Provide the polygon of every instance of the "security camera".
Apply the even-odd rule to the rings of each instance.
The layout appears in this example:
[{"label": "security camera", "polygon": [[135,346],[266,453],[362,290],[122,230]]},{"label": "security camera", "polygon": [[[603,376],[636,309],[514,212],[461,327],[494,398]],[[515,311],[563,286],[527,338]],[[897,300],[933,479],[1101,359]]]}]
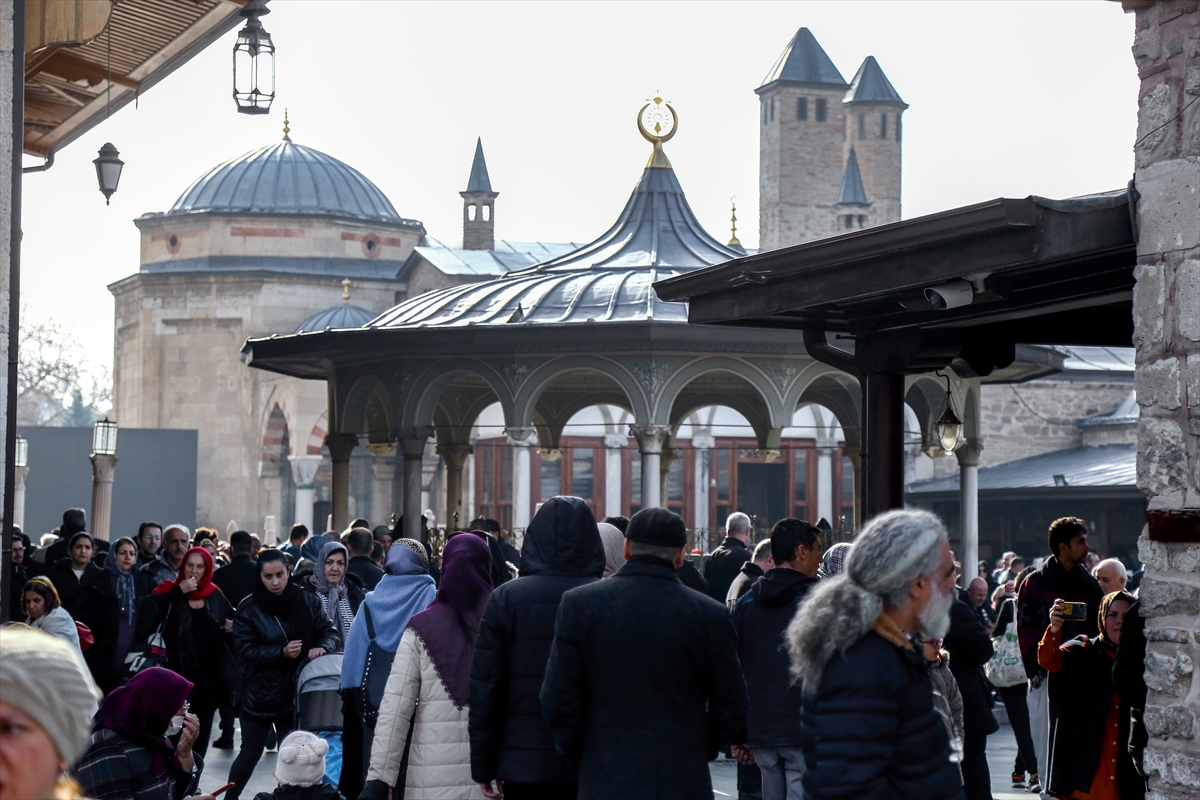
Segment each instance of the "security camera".
[{"label": "security camera", "polygon": [[926,299],[934,310],[946,310],[956,308],[970,304],[974,297],[974,289],[971,283],[965,280],[956,280],[934,287],[926,288],[924,292]]}]

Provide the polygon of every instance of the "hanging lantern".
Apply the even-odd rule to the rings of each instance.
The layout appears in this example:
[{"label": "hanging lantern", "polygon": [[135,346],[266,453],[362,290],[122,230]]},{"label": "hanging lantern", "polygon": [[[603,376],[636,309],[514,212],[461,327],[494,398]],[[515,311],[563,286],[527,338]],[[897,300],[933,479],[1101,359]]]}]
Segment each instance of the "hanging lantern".
[{"label": "hanging lantern", "polygon": [[116,423],[109,421],[106,416],[102,421],[97,421],[94,426],[93,437],[93,455],[112,456],[116,454],[118,427]]},{"label": "hanging lantern", "polygon": [[105,143],[99,150],[98,158],[94,160],[99,188],[106,198],[106,205],[108,205],[111,197],[117,190],[124,163],[119,157],[119,151],[110,143]]},{"label": "hanging lantern", "polygon": [[23,437],[17,436],[15,440],[14,455],[14,463],[15,467],[20,468],[28,467],[28,441]]},{"label": "hanging lantern", "polygon": [[233,52],[233,94],[239,113],[252,114],[267,114],[275,95],[275,47],[269,33],[263,27],[259,18],[271,12],[266,8],[266,0],[249,0],[240,13],[246,20],[246,25],[239,33]]},{"label": "hanging lantern", "polygon": [[938,373],[940,377],[944,377],[947,383],[946,402],[945,410],[937,422],[937,433],[943,449],[948,455],[957,448],[961,435],[962,423],[955,413],[953,407],[949,376],[943,376]]}]

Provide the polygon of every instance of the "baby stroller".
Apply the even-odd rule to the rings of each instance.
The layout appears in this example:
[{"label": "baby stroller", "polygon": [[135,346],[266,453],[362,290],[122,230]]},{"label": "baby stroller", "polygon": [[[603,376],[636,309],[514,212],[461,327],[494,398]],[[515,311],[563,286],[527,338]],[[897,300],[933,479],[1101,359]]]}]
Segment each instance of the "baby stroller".
[{"label": "baby stroller", "polygon": [[324,782],[337,786],[342,762],[342,740],[343,718],[340,688],[343,654],[336,653],[322,656],[309,662],[301,669],[297,682],[296,707],[297,729],[313,733],[328,743],[329,747],[326,757]]}]

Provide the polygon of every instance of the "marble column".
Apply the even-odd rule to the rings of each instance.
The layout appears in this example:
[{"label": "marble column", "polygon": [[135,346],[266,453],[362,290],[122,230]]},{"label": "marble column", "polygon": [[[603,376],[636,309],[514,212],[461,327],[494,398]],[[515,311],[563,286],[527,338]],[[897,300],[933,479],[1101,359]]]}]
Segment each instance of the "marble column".
[{"label": "marble column", "polygon": [[705,435],[698,435],[691,438],[692,445],[695,450],[694,515],[694,527],[697,531],[709,529],[711,523],[709,519],[710,503],[710,475],[709,471],[712,451],[715,445],[715,440],[713,436]]},{"label": "marble column", "polygon": [[532,494],[531,475],[531,455],[530,451],[536,432],[534,428],[519,428],[511,427],[504,430],[513,451],[512,492],[513,528],[523,530],[528,527],[531,517],[531,498]]},{"label": "marble column", "polygon": [[289,456],[295,490],[294,524],[304,524],[309,530],[312,535],[325,532],[314,528],[314,480],[323,459],[321,455],[302,455],[300,456]]},{"label": "marble column", "polygon": [[[842,449],[842,455],[850,460],[853,468],[853,529],[856,533],[862,527],[863,519],[862,460],[859,447],[845,446]],[[840,508],[834,514],[840,518],[841,512]],[[830,519],[831,525],[835,522]]]},{"label": "marble column", "polygon": [[350,523],[349,505],[349,492],[350,460],[352,453],[358,442],[357,435],[350,433],[330,434],[326,436],[325,443],[330,452],[332,463],[332,482],[331,490],[332,500],[333,530],[343,531]]},{"label": "marble column", "polygon": [[112,486],[117,459],[116,455],[100,455],[92,454],[90,457],[93,468],[93,481],[90,523],[90,531],[95,538],[107,541],[110,537]]},{"label": "marble column", "polygon": [[833,459],[837,452],[837,445],[819,440],[816,447],[817,465],[816,519],[825,519],[833,527],[837,520],[835,516],[833,498]]},{"label": "marble column", "polygon": [[670,427],[665,425],[643,424],[635,424],[629,426],[630,434],[637,440],[641,461],[641,474],[642,508],[661,507],[661,477],[660,466],[663,449],[670,436]]},{"label": "marble column", "polygon": [[443,459],[446,471],[445,516],[445,525],[448,530],[459,530],[470,521],[466,515],[466,508],[463,500],[464,468],[467,458],[474,450],[470,445],[437,445],[437,452]]},{"label": "marble column", "polygon": [[14,498],[13,521],[14,525],[24,530],[25,498],[25,482],[29,467],[14,467]]},{"label": "marble column", "polygon": [[628,435],[620,434],[606,434],[604,438],[605,456],[605,507],[603,512],[605,516],[617,516],[623,514],[622,501],[622,450],[627,444]]},{"label": "marble column", "polygon": [[[664,508],[669,507],[669,474],[671,466],[676,458],[679,456],[679,452],[672,446],[664,446],[662,452],[659,465],[660,477],[660,502]],[[671,442],[673,445],[673,438]]]},{"label": "marble column", "polygon": [[980,439],[968,439],[954,452],[960,466],[960,525],[962,541],[960,559],[962,565],[964,587],[976,575],[979,558],[978,471],[981,452],[983,447]]},{"label": "marble column", "polygon": [[376,526],[389,524],[394,508],[392,500],[396,468],[394,458],[377,458],[372,459],[372,494],[371,523]]},{"label": "marble column", "polygon": [[422,482],[423,458],[428,440],[433,434],[432,427],[418,427],[414,428],[401,429],[398,434],[399,451],[403,459],[402,482],[402,495],[403,537],[429,544],[423,539],[421,520],[422,510]]}]

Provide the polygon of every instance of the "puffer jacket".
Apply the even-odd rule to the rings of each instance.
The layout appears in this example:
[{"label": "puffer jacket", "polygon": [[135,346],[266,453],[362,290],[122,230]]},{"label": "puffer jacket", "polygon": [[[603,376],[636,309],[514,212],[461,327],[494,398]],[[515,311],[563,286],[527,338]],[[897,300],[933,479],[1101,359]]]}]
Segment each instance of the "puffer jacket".
[{"label": "puffer jacket", "polygon": [[957,749],[957,756],[961,759],[963,743],[965,737],[964,718],[964,702],[954,675],[949,667],[950,655],[946,650],[940,650],[936,661],[926,663],[934,694],[934,706],[941,717],[951,743],[952,753]]},{"label": "puffer jacket", "polygon": [[[306,662],[306,653],[302,652],[298,658],[286,658],[282,649],[292,640],[300,638],[299,633],[273,615],[267,614],[258,604],[254,596],[250,595],[243,600],[234,617],[233,633],[234,651],[238,662],[237,689],[235,693],[240,703],[240,713],[252,719],[264,721],[291,719],[294,713],[294,696],[298,672]],[[318,598],[311,592],[300,592],[313,617],[317,641],[311,646],[324,648],[329,653],[337,652],[339,639]]]},{"label": "puffer jacket", "polygon": [[595,519],[588,505],[577,497],[555,497],[544,504],[531,522],[523,542],[521,577],[497,588],[489,598],[476,642],[471,672],[470,707],[471,771],[475,782],[486,783],[496,779],[526,783],[573,783],[578,779],[577,765],[558,754],[543,718],[539,696],[554,636],[554,625],[561,598],[566,591],[599,580],[606,562]]},{"label": "puffer jacket", "polygon": [[476,800],[485,796],[471,775],[468,735],[468,709],[456,707],[442,681],[421,637],[409,628],[402,637],[388,679],[375,730],[366,787],[361,797],[373,797],[372,790],[381,788],[386,796],[386,788],[399,772],[411,721],[413,727],[404,794],[405,800]]}]

